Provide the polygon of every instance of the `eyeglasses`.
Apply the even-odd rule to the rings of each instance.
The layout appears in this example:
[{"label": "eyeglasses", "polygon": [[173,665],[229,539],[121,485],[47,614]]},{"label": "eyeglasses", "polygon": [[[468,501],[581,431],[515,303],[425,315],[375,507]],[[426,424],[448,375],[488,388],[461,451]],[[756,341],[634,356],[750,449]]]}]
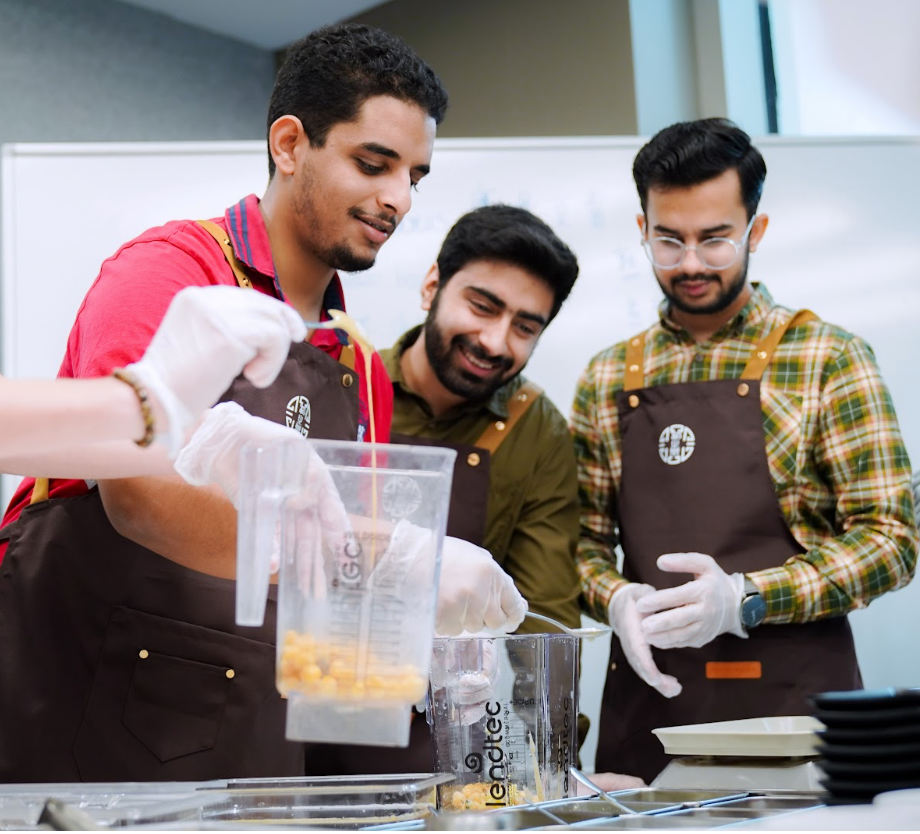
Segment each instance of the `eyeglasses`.
[{"label": "eyeglasses", "polygon": [[648,258],[654,266],[664,269],[673,269],[679,267],[685,259],[688,251],[693,251],[702,265],[708,269],[722,270],[732,266],[738,259],[752,228],[756,214],[750,221],[740,241],[735,241],[729,238],[721,237],[710,238],[692,247],[677,239],[669,237],[658,237],[640,240]]}]

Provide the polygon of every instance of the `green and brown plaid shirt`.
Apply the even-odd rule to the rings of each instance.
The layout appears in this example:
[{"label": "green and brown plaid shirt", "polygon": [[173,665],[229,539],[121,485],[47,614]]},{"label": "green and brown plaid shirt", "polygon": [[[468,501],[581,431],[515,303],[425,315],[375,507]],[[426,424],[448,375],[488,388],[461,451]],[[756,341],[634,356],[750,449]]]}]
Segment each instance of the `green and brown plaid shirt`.
[{"label": "green and brown plaid shirt", "polygon": [[[910,464],[890,397],[868,344],[837,326],[815,321],[789,330],[760,382],[767,459],[779,504],[793,535],[806,552],[774,568],[750,574],[767,603],[768,623],[804,622],[845,613],[864,606],[883,593],[905,586],[915,573],[919,536],[912,507]],[[576,560],[589,613],[605,621],[612,594],[626,581],[616,567],[617,525],[611,514],[621,477],[621,453],[615,392],[623,388],[625,341],[595,355],[579,381],[571,418],[578,468],[581,511],[581,531]],[[660,321],[647,331],[644,359],[645,386],[739,377],[756,343],[793,311],[775,305],[765,286],[755,284],[754,294],[739,314],[706,342],[697,344],[689,334],[667,317],[667,305],[663,302]]]}]

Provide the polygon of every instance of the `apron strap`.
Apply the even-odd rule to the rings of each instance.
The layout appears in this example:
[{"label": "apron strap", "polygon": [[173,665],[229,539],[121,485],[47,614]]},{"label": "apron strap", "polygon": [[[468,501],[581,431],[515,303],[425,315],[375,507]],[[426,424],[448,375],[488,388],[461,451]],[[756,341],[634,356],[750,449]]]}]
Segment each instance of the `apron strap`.
[{"label": "apron strap", "polygon": [[[806,309],[802,309],[768,334],[756,347],[741,375],[740,379],[760,379],[772,358],[777,347],[788,330],[798,325],[818,319],[817,315]],[[626,350],[624,380],[624,391],[636,390],[642,388],[644,384],[643,360],[646,331],[628,340]]]},{"label": "apron strap", "polygon": [[524,382],[518,391],[508,403],[508,417],[505,421],[497,420],[489,425],[473,445],[480,448],[488,450],[493,455],[514,426],[543,392],[539,386],[528,380]]},{"label": "apron strap", "polygon": [[348,344],[343,346],[338,361],[350,371],[354,371],[356,364],[356,355],[355,348],[349,336],[349,340]]},{"label": "apron strap", "polygon": [[49,496],[49,479],[46,477],[36,477],[29,503],[34,504],[47,500]]},{"label": "apron strap", "polygon": [[227,234],[221,227],[209,220],[199,220],[198,222],[217,242],[220,246],[227,262],[233,272],[238,284],[242,288],[252,288],[252,283],[245,271],[243,266],[238,260],[232,247],[231,242]]},{"label": "apron strap", "polygon": [[643,362],[646,331],[643,332],[629,339],[627,343],[625,361],[624,384],[624,391],[636,390],[644,387],[644,375]]},{"label": "apron strap", "polygon": [[[227,262],[233,272],[238,284],[242,288],[252,288],[252,283],[245,270],[245,266],[238,260],[232,247],[230,239],[220,226],[210,220],[199,220],[198,222],[217,242],[220,246]],[[356,363],[354,347],[349,336],[349,342],[343,347],[338,361],[350,371],[354,371]]]},{"label": "apron strap", "polygon": [[740,377],[742,379],[749,380],[760,379],[771,360],[776,349],[788,330],[798,325],[811,321],[818,320],[818,316],[808,309],[802,309],[771,331],[755,348]]}]

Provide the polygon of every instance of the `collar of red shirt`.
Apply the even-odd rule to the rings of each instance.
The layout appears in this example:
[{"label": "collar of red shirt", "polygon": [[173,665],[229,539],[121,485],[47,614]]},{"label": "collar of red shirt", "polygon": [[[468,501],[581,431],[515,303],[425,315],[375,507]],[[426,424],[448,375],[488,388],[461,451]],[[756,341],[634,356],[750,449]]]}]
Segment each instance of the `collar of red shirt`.
[{"label": "collar of red shirt", "polygon": [[[239,260],[258,273],[266,277],[274,287],[276,297],[285,301],[274,267],[269,238],[259,206],[259,199],[255,194],[250,194],[225,211],[225,222],[234,252]],[[328,309],[346,310],[340,278],[336,272],[328,286],[323,300],[321,321],[329,320]],[[347,334],[340,330],[316,330],[311,337],[310,342],[319,347],[328,344],[348,344]]]}]

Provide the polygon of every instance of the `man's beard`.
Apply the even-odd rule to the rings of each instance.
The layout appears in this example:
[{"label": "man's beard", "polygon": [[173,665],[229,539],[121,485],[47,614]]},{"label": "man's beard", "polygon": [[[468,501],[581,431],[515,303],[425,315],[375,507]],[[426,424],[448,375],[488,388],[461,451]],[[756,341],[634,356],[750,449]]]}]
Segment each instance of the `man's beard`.
[{"label": "man's beard", "polygon": [[[447,390],[456,395],[472,401],[484,401],[516,375],[504,376],[514,363],[510,357],[493,357],[471,342],[467,336],[457,334],[448,343],[437,321],[437,314],[439,299],[439,290],[435,296],[424,326],[422,336],[428,361],[438,380]],[[496,362],[496,367],[492,376],[480,377],[456,367],[452,359],[454,347],[461,347],[474,357],[485,362]]]},{"label": "man's beard", "polygon": [[[304,245],[312,255],[322,263],[334,270],[346,272],[358,272],[367,270],[375,264],[376,253],[365,257],[353,251],[346,242],[332,243],[314,238],[304,241]],[[305,221],[315,225],[316,218],[322,215],[317,210],[317,200],[313,180],[306,166],[302,172],[300,180],[300,190],[295,194],[293,207],[296,214]],[[359,211],[355,208],[349,209],[349,215],[353,216]]]},{"label": "man's beard", "polygon": [[[703,306],[695,305],[684,301],[675,293],[666,288],[664,284],[659,280],[662,291],[672,308],[691,315],[708,315],[721,312],[730,307],[742,293],[747,282],[748,262],[749,252],[746,248],[742,267],[735,279],[732,283],[725,287],[713,301]],[[684,281],[712,281],[721,284],[722,278],[719,274],[696,274],[691,276],[686,274],[680,274],[670,281],[668,286],[672,288]]]}]

